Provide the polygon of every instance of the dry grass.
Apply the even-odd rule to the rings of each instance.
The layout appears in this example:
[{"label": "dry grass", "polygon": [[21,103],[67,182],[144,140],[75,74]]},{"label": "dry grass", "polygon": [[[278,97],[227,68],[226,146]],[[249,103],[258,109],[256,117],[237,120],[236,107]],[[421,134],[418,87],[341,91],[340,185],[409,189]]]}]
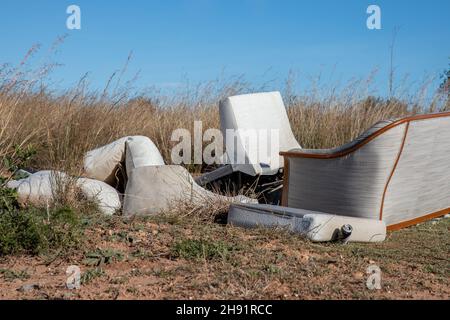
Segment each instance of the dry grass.
[{"label": "dry grass", "polygon": [[[91,148],[108,143],[117,138],[129,135],[142,135],[150,137],[158,146],[166,161],[170,162],[172,130],[179,128],[193,129],[194,120],[202,120],[204,129],[219,128],[218,101],[222,98],[233,94],[257,91],[265,88],[253,88],[241,78],[233,78],[226,81],[214,81],[198,86],[168,97],[158,93],[144,95],[134,94],[130,83],[120,84],[122,80],[112,77],[102,92],[89,92],[86,78],[81,79],[76,87],[65,92],[56,94],[45,87],[46,75],[52,69],[48,67],[33,70],[25,70],[26,62],[37,48],[33,48],[17,68],[0,67],[0,157],[14,157],[17,147],[32,145],[38,152],[32,164],[35,168],[64,170],[73,174],[81,174],[81,160],[84,153]],[[418,102],[424,100],[427,85],[414,97],[400,97],[387,100],[373,97],[368,94],[370,79],[353,82],[337,93],[338,88],[326,89],[316,88],[305,96],[291,91],[292,81],[288,80],[284,90],[284,96],[292,128],[301,145],[307,148],[333,147],[349,141],[379,120],[411,114],[439,111],[449,107],[445,94],[437,94],[427,105]],[[188,168],[198,172],[202,166]],[[5,166],[1,163],[0,172],[5,172]]]}]

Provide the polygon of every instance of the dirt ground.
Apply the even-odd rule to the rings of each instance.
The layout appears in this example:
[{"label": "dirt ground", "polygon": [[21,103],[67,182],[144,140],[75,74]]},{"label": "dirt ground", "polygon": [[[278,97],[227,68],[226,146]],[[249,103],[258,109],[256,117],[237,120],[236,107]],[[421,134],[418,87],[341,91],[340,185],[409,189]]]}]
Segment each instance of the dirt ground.
[{"label": "dirt ground", "polygon": [[[118,218],[110,218],[88,229],[84,247],[67,258],[19,256],[0,258],[0,299],[450,299],[449,218],[429,222],[389,234],[387,240],[380,244],[315,244],[280,230],[246,230],[219,224],[149,218],[125,222]],[[81,288],[72,290],[66,289],[66,270],[71,264],[81,268]],[[381,289],[369,290],[366,285],[368,266],[375,264],[381,268]]]}]

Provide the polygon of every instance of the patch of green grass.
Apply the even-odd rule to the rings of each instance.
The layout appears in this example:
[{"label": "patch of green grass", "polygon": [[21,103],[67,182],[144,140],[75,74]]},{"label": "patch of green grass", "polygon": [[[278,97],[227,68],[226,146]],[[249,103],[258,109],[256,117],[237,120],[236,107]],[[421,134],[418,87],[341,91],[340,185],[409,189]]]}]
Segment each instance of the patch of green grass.
[{"label": "patch of green grass", "polygon": [[434,274],[438,276],[448,276],[450,267],[449,268],[448,260],[447,263],[444,265],[434,264],[436,265],[430,264],[426,264],[422,266],[422,270],[425,272]]},{"label": "patch of green grass", "polygon": [[281,273],[282,270],[277,266],[272,264],[267,264],[269,265],[265,265],[263,268],[264,271],[270,274],[276,275]]},{"label": "patch of green grass", "polygon": [[67,207],[52,208],[48,210],[33,208],[19,209],[16,192],[10,189],[4,188],[0,188],[0,256],[16,254],[32,254],[32,255],[53,253],[62,254],[68,254],[82,242],[83,229],[80,217],[75,211]]},{"label": "patch of green grass", "polygon": [[12,281],[16,279],[25,280],[29,278],[30,278],[30,276],[25,270],[17,271],[12,270],[8,269],[0,269],[0,273],[4,279],[4,280],[8,281]]},{"label": "patch of green grass", "polygon": [[128,232],[124,230],[121,230],[111,235],[108,240],[111,241],[127,243],[129,243],[131,244],[136,242],[136,238],[133,236],[131,232]]},{"label": "patch of green grass", "polygon": [[174,274],[175,273],[171,270],[164,270],[156,268],[156,269],[153,270],[152,274],[155,276],[162,278],[168,278],[173,276]]},{"label": "patch of green grass", "polygon": [[103,264],[108,264],[112,263],[116,261],[121,261],[125,258],[124,257],[123,253],[119,251],[111,249],[96,249],[95,251],[89,252],[85,255],[85,259],[83,260],[83,264],[90,266],[99,266]]},{"label": "patch of green grass", "polygon": [[154,257],[154,255],[151,251],[147,251],[141,248],[137,248],[136,250],[132,251],[129,257],[138,259],[142,259],[142,260],[146,259],[150,259]]},{"label": "patch of green grass", "polygon": [[233,246],[222,241],[212,241],[201,239],[185,239],[175,243],[172,247],[171,253],[173,258],[182,258],[190,260],[196,260],[200,259],[209,260],[217,259],[228,260],[231,253],[234,249]]},{"label": "patch of green grass", "polygon": [[88,270],[81,275],[81,284],[85,285],[86,284],[90,283],[93,280],[100,277],[105,275],[105,272],[100,268],[94,268]]}]

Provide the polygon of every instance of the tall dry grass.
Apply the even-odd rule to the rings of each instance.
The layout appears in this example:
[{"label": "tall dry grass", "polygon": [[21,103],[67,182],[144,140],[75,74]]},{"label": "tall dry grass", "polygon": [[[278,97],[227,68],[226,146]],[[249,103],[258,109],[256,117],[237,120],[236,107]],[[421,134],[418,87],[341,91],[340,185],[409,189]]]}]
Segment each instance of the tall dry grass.
[{"label": "tall dry grass", "polygon": [[[18,149],[32,145],[37,152],[30,166],[38,169],[51,169],[62,170],[75,175],[82,175],[82,155],[88,150],[127,135],[142,135],[150,137],[158,146],[166,161],[170,162],[172,130],[179,128],[193,129],[194,120],[202,120],[204,129],[219,128],[218,102],[221,98],[235,94],[264,90],[264,88],[253,88],[240,77],[224,81],[215,81],[184,90],[176,95],[166,96],[156,92],[145,95],[131,94],[129,83],[119,85],[120,81],[112,77],[102,92],[89,91],[86,79],[82,78],[77,86],[65,92],[56,94],[45,86],[46,75],[51,71],[50,67],[31,72],[23,70],[26,63],[22,62],[17,68],[0,67],[0,158],[13,158]],[[283,90],[289,118],[295,135],[302,146],[308,148],[320,148],[337,146],[351,140],[379,120],[413,114],[449,110],[448,96],[438,93],[427,103],[419,103],[424,100],[420,94],[415,97],[401,97],[386,99],[371,96],[366,89],[370,82],[366,79],[351,84],[339,92],[334,87],[325,91],[314,90],[309,94],[299,94],[292,91],[292,83],[288,80]],[[2,160],[0,171],[5,173],[7,168]],[[190,168],[199,171],[201,167]]]}]

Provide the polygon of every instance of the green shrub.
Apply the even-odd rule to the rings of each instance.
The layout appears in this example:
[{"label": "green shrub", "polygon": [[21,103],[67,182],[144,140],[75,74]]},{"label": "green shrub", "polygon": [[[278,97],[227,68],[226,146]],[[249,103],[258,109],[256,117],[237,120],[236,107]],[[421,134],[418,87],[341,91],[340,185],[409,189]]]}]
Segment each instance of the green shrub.
[{"label": "green shrub", "polygon": [[36,153],[36,150],[33,145],[29,145],[25,147],[23,147],[16,145],[8,154],[4,156],[1,165],[9,171],[13,173],[29,164],[33,157]]},{"label": "green shrub", "polygon": [[30,278],[30,275],[24,270],[18,271],[7,269],[0,268],[0,275],[2,275],[3,279],[10,282],[11,281],[13,281],[17,279],[24,280],[26,280]]},{"label": "green shrub", "polygon": [[0,188],[0,214],[4,211],[11,211],[17,209],[18,207],[17,193],[15,190],[6,188]]},{"label": "green shrub", "polygon": [[71,209],[66,207],[49,209],[48,211],[44,209],[30,208],[19,210],[17,207],[17,199],[14,192],[10,190],[0,188],[0,256],[15,254],[46,254],[54,252],[67,254],[81,243],[82,239],[83,231],[81,220],[78,214]]}]

